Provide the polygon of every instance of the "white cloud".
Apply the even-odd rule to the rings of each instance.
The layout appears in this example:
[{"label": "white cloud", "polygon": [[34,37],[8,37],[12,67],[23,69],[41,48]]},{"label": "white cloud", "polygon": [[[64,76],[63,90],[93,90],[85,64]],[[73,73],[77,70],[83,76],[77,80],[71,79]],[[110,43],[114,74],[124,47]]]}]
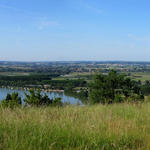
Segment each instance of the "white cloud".
[{"label": "white cloud", "polygon": [[91,5],[87,4],[85,4],[85,7],[90,10],[99,14],[102,14],[103,12],[103,10],[95,7]]},{"label": "white cloud", "polygon": [[66,1],[72,5],[70,6],[74,6],[73,7],[82,9],[95,13],[100,14],[104,13],[103,9],[99,8],[99,7],[96,2],[95,4],[94,1],[81,0],[77,0],[73,1],[68,0]]},{"label": "white cloud", "polygon": [[9,5],[4,4],[0,4],[0,8],[5,9],[19,13],[21,13],[23,16],[33,18],[41,16],[41,14],[37,12],[30,11],[25,9],[23,9]]},{"label": "white cloud", "polygon": [[129,33],[128,35],[128,39],[129,38],[136,41],[142,41],[149,42],[150,41],[150,37],[139,37],[133,34]]},{"label": "white cloud", "polygon": [[[52,26],[50,27],[55,26],[59,26],[60,24],[55,21],[52,21],[47,18],[48,17],[40,16],[42,15],[36,12],[33,12],[26,10],[14,7],[9,5],[1,4],[0,3],[0,8],[7,9],[8,9],[12,11],[14,11],[18,13],[22,13],[23,15],[24,16],[30,18],[30,21],[31,23],[36,22],[36,25],[39,30],[42,30],[46,28]],[[20,26],[18,26],[16,30],[18,32],[20,32],[22,30]]]},{"label": "white cloud", "polygon": [[39,24],[38,29],[42,30],[48,27],[53,26],[59,26],[60,24],[55,21],[51,21],[45,20],[46,21],[41,21]]},{"label": "white cloud", "polygon": [[16,11],[20,10],[14,7],[2,4],[0,4],[0,8],[8,9],[12,9]]}]

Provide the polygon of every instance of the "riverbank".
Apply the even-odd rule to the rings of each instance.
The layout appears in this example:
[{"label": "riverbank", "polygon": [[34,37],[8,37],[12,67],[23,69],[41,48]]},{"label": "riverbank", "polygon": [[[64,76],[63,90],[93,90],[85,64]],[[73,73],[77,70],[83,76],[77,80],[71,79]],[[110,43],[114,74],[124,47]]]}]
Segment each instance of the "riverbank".
[{"label": "riverbank", "polygon": [[21,90],[28,91],[32,89],[44,91],[42,92],[55,92],[64,93],[64,90],[54,89],[48,89],[33,87],[34,88],[24,87],[17,87],[5,86],[1,86],[0,88],[4,88],[14,90]]},{"label": "riverbank", "polygon": [[140,103],[138,104],[122,104],[104,105],[86,106],[80,107],[74,106],[70,106],[59,108],[54,107],[40,108],[18,108],[13,110],[9,109],[4,109],[0,108],[0,149],[5,149],[26,150],[30,149],[34,150],[41,149],[49,150],[54,149],[54,150],[65,149],[78,149],[97,150],[101,149],[112,150],[120,149],[125,150],[127,149],[132,150],[150,150],[150,113],[149,109],[150,107],[150,103]]}]

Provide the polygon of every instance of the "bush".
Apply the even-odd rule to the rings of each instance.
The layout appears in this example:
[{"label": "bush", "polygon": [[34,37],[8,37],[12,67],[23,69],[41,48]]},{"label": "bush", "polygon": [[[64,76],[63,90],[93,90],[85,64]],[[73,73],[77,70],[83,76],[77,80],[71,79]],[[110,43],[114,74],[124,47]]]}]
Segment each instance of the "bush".
[{"label": "bush", "polygon": [[52,106],[62,106],[61,98],[54,98],[56,99],[52,99]]},{"label": "bush", "polygon": [[116,94],[115,97],[114,101],[115,103],[119,103],[123,102],[123,97],[120,96],[122,95]]},{"label": "bush", "polygon": [[61,98],[50,99],[46,94],[42,95],[40,90],[36,91],[32,89],[32,90],[29,91],[29,94],[25,93],[26,98],[24,100],[26,106],[39,106],[37,107],[42,106],[57,105],[61,106],[59,105],[63,104],[61,102]]},{"label": "bush", "polygon": [[1,102],[1,106],[3,107],[7,107],[12,108],[21,106],[22,103],[21,98],[20,96],[19,98],[19,94],[14,92],[15,93],[9,94],[7,94],[6,99],[5,99]]}]

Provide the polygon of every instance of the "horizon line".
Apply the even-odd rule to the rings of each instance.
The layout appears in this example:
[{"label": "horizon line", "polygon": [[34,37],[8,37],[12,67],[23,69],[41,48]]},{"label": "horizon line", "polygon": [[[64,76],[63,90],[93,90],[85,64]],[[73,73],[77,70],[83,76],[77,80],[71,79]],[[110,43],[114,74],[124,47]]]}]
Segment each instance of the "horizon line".
[{"label": "horizon line", "polygon": [[23,60],[25,61],[15,60],[0,60],[0,62],[22,62],[29,63],[27,62],[32,63],[47,62],[146,62],[150,63],[150,61],[146,61],[136,60],[131,61],[133,60],[57,60],[47,61],[41,60],[33,61]]}]

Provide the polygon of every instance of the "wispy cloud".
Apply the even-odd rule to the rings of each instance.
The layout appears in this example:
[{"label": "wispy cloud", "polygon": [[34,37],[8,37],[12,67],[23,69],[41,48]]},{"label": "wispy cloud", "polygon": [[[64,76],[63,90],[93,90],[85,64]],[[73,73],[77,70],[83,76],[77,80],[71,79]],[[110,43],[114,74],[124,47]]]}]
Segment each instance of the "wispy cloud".
[{"label": "wispy cloud", "polygon": [[48,27],[57,26],[61,25],[55,21],[43,20],[44,21],[40,21],[38,28],[40,30],[42,30]]},{"label": "wispy cloud", "polygon": [[103,13],[103,10],[93,6],[86,3],[83,5],[88,9],[96,13],[101,14]]},{"label": "wispy cloud", "polygon": [[[10,5],[0,4],[0,8],[7,9],[11,11],[16,11],[14,12],[20,13],[26,18],[28,18],[28,23],[32,24],[33,25],[37,25],[35,26],[39,29],[37,30],[44,30],[46,28],[50,27],[59,26],[60,24],[56,21],[54,21],[50,19],[44,15],[40,14],[37,12],[27,10],[11,6]],[[17,28],[17,32],[20,32],[21,30],[21,26],[18,26]]]},{"label": "wispy cloud", "polygon": [[92,12],[97,14],[101,14],[105,12],[104,11],[101,7],[100,9],[100,5],[99,7],[98,5],[93,2],[95,1],[81,0],[77,0],[73,1],[67,0],[67,2],[71,4],[73,7],[83,9],[87,11]]},{"label": "wispy cloud", "polygon": [[81,5],[82,3],[82,6],[92,12],[96,12],[94,13],[101,14],[105,12],[100,8],[98,7],[100,6],[98,6],[91,1],[90,0],[90,4],[87,0],[81,0],[80,3]]},{"label": "wispy cloud", "polygon": [[8,9],[12,9],[16,11],[20,10],[16,8],[8,5],[2,4],[0,4],[0,8]]},{"label": "wispy cloud", "polygon": [[30,15],[34,13],[32,12],[30,12],[30,11],[19,8],[9,5],[4,4],[0,4],[0,8],[5,9],[12,11],[13,11],[26,14],[27,16],[27,14]]},{"label": "wispy cloud", "polygon": [[16,7],[6,4],[0,4],[0,8],[5,9],[19,13],[20,13],[27,17],[38,17],[42,15],[37,12],[30,11],[25,9],[23,9]]},{"label": "wispy cloud", "polygon": [[128,39],[129,38],[136,41],[142,41],[149,42],[150,41],[150,37],[139,37],[133,34],[129,33],[128,35]]}]

